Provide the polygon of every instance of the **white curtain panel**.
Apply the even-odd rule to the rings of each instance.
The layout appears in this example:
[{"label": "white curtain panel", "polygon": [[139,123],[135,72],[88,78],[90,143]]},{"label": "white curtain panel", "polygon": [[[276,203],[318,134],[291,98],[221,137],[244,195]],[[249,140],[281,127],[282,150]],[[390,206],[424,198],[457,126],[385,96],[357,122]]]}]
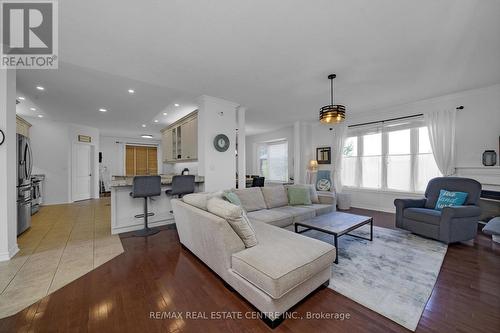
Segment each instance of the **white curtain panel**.
[{"label": "white curtain panel", "polygon": [[444,176],[450,176],[455,174],[455,139],[456,117],[456,109],[452,109],[448,110],[432,111],[424,113],[425,122],[428,129],[430,142],[436,163],[439,169]]},{"label": "white curtain panel", "polygon": [[342,189],[341,174],[343,153],[345,141],[347,133],[347,125],[343,123],[337,125],[333,128],[334,130],[334,134],[332,154],[333,170],[333,182],[334,188],[337,193],[341,193]]}]

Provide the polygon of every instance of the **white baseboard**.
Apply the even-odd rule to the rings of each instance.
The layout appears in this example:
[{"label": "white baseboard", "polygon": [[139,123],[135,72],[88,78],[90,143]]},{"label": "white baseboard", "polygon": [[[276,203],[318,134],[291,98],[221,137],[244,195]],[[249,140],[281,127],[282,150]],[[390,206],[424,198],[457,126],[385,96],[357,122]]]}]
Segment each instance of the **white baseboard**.
[{"label": "white baseboard", "polygon": [[364,209],[378,211],[390,213],[395,213],[395,208],[380,207],[367,205],[362,205],[356,204],[355,207],[353,205],[353,208],[356,208]]},{"label": "white baseboard", "polygon": [[13,247],[11,247],[8,251],[0,253],[0,261],[7,261],[14,257],[15,255],[19,250],[19,249],[16,243]]},{"label": "white baseboard", "polygon": [[[114,234],[118,234],[133,231],[139,230],[143,229],[144,225],[143,223],[139,223],[134,225],[123,227],[116,227],[112,228],[111,233]],[[148,223],[148,227],[152,228],[175,223],[175,219],[168,219],[166,220],[162,220]]]}]

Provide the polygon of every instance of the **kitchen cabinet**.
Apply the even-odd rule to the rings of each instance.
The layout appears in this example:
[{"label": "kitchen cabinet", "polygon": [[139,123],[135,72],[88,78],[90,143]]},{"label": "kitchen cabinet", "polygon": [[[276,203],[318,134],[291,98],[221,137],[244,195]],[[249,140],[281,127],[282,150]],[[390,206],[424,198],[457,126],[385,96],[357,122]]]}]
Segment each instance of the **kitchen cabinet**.
[{"label": "kitchen cabinet", "polygon": [[29,137],[29,130],[32,125],[28,122],[19,116],[16,116],[16,133],[20,134],[26,137]]},{"label": "kitchen cabinet", "polygon": [[172,163],[190,161],[197,161],[197,142],[198,138],[197,111],[195,111],[166,128],[162,130],[162,139],[163,161],[167,163]]}]

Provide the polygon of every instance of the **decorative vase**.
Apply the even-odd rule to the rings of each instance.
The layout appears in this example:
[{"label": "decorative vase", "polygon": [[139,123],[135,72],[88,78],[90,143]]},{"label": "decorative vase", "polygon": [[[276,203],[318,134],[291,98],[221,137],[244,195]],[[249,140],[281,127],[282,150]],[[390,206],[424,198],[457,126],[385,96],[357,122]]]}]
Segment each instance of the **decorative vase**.
[{"label": "decorative vase", "polygon": [[497,160],[497,156],[495,151],[493,150],[486,150],[483,152],[482,161],[483,165],[486,166],[492,166],[496,165]]}]

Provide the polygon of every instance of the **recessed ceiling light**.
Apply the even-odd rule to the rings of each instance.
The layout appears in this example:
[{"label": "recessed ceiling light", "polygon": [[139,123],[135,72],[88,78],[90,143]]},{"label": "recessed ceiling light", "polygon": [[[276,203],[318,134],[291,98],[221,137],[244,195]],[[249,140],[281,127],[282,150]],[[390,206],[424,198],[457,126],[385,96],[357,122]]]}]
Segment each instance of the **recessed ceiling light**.
[{"label": "recessed ceiling light", "polygon": [[30,108],[31,111],[35,111],[37,109],[33,107]]},{"label": "recessed ceiling light", "polygon": [[163,115],[166,116],[167,116],[167,112],[163,112]]},{"label": "recessed ceiling light", "polygon": [[144,134],[140,136],[143,138],[152,139],[153,137],[153,136],[148,134]]},{"label": "recessed ceiling light", "polygon": [[130,94],[134,94],[135,92],[135,90],[133,89],[128,89],[128,93]]},{"label": "recessed ceiling light", "polygon": [[41,114],[38,115],[39,118],[43,118],[44,116]]},{"label": "recessed ceiling light", "polygon": [[18,99],[21,100],[25,100],[25,97],[19,96]]},{"label": "recessed ceiling light", "polygon": [[41,86],[37,86],[36,89],[41,91],[45,90],[45,88]]},{"label": "recessed ceiling light", "polygon": [[176,103],[174,105],[175,107],[179,107],[181,105]]},{"label": "recessed ceiling light", "polygon": [[107,109],[103,108],[99,108],[99,111],[102,112],[107,112]]},{"label": "recessed ceiling light", "polygon": [[140,125],[144,128],[146,127],[146,124],[144,124]]},{"label": "recessed ceiling light", "polygon": [[160,121],[155,119],[154,122],[154,123],[158,123]]}]

